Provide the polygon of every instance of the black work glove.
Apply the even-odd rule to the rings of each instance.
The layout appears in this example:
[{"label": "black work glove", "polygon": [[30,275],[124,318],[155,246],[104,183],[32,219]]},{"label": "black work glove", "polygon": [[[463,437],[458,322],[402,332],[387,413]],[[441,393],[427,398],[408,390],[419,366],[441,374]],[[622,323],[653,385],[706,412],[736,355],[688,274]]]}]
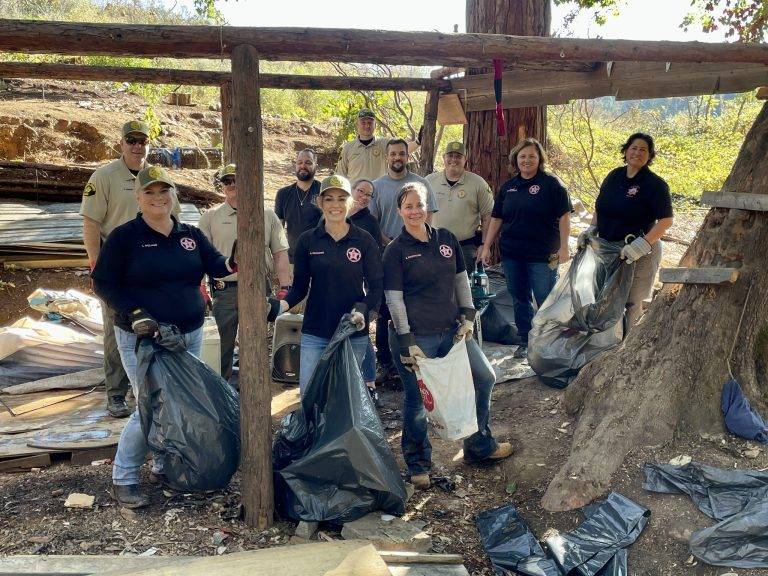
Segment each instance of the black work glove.
[{"label": "black work glove", "polygon": [[279,315],[284,312],[288,310],[288,304],[284,300],[280,300],[273,298],[267,298],[267,306],[268,310],[267,319],[268,322],[274,322]]},{"label": "black work glove", "polygon": [[132,311],[130,315],[131,327],[133,331],[139,339],[146,338],[155,338],[159,332],[159,326],[156,320],[147,312],[143,308],[139,308]]},{"label": "black work glove", "polygon": [[230,269],[232,269],[234,273],[238,270],[237,259],[237,239],[235,239],[233,243],[230,256],[227,263]]}]

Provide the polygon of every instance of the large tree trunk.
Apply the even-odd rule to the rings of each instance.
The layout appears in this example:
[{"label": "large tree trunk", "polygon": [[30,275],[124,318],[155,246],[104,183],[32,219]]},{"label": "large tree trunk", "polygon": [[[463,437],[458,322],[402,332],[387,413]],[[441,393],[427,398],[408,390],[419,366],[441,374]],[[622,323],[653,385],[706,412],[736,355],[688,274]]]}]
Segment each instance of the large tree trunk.
[{"label": "large tree trunk", "polygon": [[[585,367],[565,393],[565,409],[571,413],[580,412],[569,458],[552,481],[541,503],[547,510],[558,511],[581,507],[608,489],[612,475],[633,447],[665,444],[681,433],[723,431],[720,397],[724,382],[730,378],[728,360],[733,349],[730,370],[758,410],[765,410],[768,387],[768,274],[765,255],[768,250],[768,213],[714,208],[708,214],[696,238],[681,261],[681,266],[716,266],[740,268],[740,276],[734,285],[666,285],[653,301],[645,317],[620,347]],[[763,108],[748,134],[723,190],[738,193],[768,193],[768,107]]]},{"label": "large tree trunk", "polygon": [[[471,112],[467,114],[467,127],[468,169],[483,176],[495,192],[509,177],[507,166],[507,153],[521,138],[534,137],[545,144],[546,136],[546,107],[505,109],[506,136],[497,136],[495,111]],[[536,36],[548,36],[550,32],[551,8],[549,0],[467,0],[466,7],[467,33],[491,33]],[[466,73],[473,74],[494,72],[492,68],[470,69]]]}]

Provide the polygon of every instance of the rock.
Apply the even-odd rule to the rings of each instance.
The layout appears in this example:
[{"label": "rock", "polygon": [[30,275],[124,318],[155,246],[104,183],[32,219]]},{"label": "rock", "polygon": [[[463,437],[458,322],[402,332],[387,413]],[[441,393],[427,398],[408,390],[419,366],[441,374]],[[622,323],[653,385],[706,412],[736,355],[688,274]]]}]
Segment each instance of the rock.
[{"label": "rock", "polygon": [[674,458],[669,461],[669,464],[676,466],[684,466],[690,463],[692,460],[691,456],[687,455],[681,455]]},{"label": "rock", "polygon": [[212,535],[212,544],[217,547],[222,545],[224,541],[228,538],[228,535],[221,531],[215,531]]},{"label": "rock", "polygon": [[120,510],[120,514],[125,520],[136,521],[138,518],[138,514],[133,510],[126,508],[121,508]]},{"label": "rock", "polygon": [[80,493],[71,493],[65,501],[64,506],[68,508],[89,508],[93,505],[95,498],[94,496]]},{"label": "rock", "polygon": [[517,490],[517,486],[516,482],[512,481],[507,484],[505,488],[505,492],[510,495],[514,494]]},{"label": "rock", "polygon": [[380,513],[371,513],[359,519],[344,525],[341,534],[343,538],[348,540],[357,539],[370,541],[377,549],[397,551],[429,552],[432,547],[432,538],[422,530],[426,523],[411,521],[407,522],[395,517],[390,523],[382,521]]},{"label": "rock", "polygon": [[762,451],[758,448],[749,448],[743,452],[743,456],[746,458],[750,459],[754,459],[758,457]]},{"label": "rock", "polygon": [[296,528],[294,532],[294,537],[301,538],[307,540],[309,540],[313,538],[317,532],[319,527],[319,522],[312,522],[300,521]]},{"label": "rock", "polygon": [[381,520],[386,523],[389,523],[393,521],[396,517],[392,515],[388,514],[382,514],[381,516]]},{"label": "rock", "polygon": [[143,557],[147,557],[155,555],[158,551],[159,550],[155,547],[151,547],[146,550],[138,555],[138,556]]}]

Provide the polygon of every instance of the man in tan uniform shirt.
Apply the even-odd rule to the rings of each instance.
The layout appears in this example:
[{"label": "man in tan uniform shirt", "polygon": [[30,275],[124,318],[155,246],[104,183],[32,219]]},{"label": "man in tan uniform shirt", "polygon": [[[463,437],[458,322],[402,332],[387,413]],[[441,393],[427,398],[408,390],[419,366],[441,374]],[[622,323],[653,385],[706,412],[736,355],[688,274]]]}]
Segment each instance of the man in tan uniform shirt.
[{"label": "man in tan uniform shirt", "polygon": [[[145,122],[131,121],[123,125],[120,140],[121,157],[96,170],[84,188],[80,213],[83,217],[83,239],[92,270],[98,258],[101,244],[113,229],[135,218],[138,211],[138,205],[134,190],[136,174],[145,166],[149,148],[149,127]],[[131,386],[121,362],[114,336],[113,312],[102,302],[104,329],[104,357],[105,381],[108,411],[114,417],[127,417],[130,413],[124,397]],[[179,203],[175,199],[174,214],[179,214]]]},{"label": "man in tan uniform shirt", "polygon": [[[217,249],[227,254],[237,236],[237,198],[236,165],[230,164],[221,169],[217,177],[221,183],[226,199],[225,203],[208,210],[200,218],[199,227]],[[234,349],[238,325],[237,272],[223,278],[211,280],[213,304],[213,312],[219,332],[221,343],[221,374],[227,381],[231,377]],[[265,207],[265,255],[268,273],[275,271],[281,286],[280,295],[284,296],[290,288],[291,280],[288,252],[288,242],[280,220],[271,208]],[[271,294],[271,281],[266,277],[267,295]]]},{"label": "man in tan uniform shirt", "polygon": [[[478,247],[482,245],[490,220],[494,200],[492,192],[486,181],[478,175],[465,170],[466,162],[466,150],[463,143],[455,141],[447,144],[443,157],[445,166],[444,170],[430,174],[427,178],[436,196],[439,211],[434,214],[432,222],[434,226],[447,229],[455,235],[461,244],[467,269],[471,272],[477,259]],[[477,233],[480,225],[481,231]]]}]

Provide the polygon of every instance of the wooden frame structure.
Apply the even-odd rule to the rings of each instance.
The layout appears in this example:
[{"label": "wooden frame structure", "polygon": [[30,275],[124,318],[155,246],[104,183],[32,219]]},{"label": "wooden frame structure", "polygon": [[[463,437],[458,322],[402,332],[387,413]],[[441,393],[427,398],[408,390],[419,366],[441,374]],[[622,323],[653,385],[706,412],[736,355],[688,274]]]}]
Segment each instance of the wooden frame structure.
[{"label": "wooden frame structure", "polygon": [[[598,82],[601,90],[623,94],[618,77],[624,62],[654,62],[677,75],[677,63],[687,63],[691,75],[712,79],[708,67],[695,67],[701,63],[717,64],[717,88],[735,67],[722,64],[744,63],[745,76],[755,74],[755,78],[732,86],[745,86],[761,78],[768,63],[768,47],[761,45],[527,37],[484,34],[454,34],[331,29],[95,24],[10,20],[0,20],[0,51],[76,55],[153,56],[184,58],[231,58],[232,76],[189,72],[133,71],[138,81],[221,85],[225,108],[232,111],[225,123],[233,162],[254,169],[239,172],[242,191],[238,229],[240,261],[241,356],[242,496],[248,524],[264,530],[272,523],[273,505],[271,452],[270,389],[267,358],[264,287],[264,229],[248,223],[263,221],[264,194],[263,173],[263,142],[259,94],[263,86],[310,88],[318,81],[327,89],[341,89],[335,82],[346,82],[349,87],[369,80],[355,79],[311,81],[259,74],[259,60],[329,61],[471,67],[488,67],[493,58],[502,58],[515,69],[507,73],[507,86],[526,85],[525,95],[507,98],[505,105],[528,105],[538,96],[537,104],[558,103],[564,98],[595,97],[588,89]],[[127,71],[51,67],[47,65],[14,64],[17,75],[54,77],[56,72],[105,80],[126,79]],[[449,89],[441,78],[418,79],[418,89],[430,91],[426,103],[423,154],[433,155],[438,92]],[[472,94],[471,83],[487,81],[470,77],[450,80],[451,88]],[[669,85],[658,96],[680,93],[686,89]],[[479,94],[471,106],[487,106],[487,95]],[[648,86],[634,77],[626,86]],[[383,79],[376,78],[368,86],[385,87]],[[567,77],[572,83],[567,90],[560,85]],[[688,90],[705,89],[692,83]],[[0,77],[12,69],[7,63]],[[402,87],[409,79],[397,79]]]}]

